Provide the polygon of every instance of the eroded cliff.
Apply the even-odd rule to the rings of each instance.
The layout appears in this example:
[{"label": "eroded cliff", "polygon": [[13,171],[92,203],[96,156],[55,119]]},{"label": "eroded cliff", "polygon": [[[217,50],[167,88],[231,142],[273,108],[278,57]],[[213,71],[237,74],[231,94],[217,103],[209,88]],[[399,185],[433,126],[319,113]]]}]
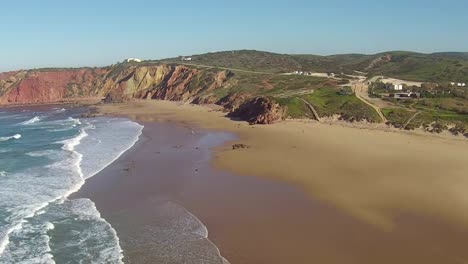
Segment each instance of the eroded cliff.
[{"label": "eroded cliff", "polygon": [[19,104],[54,103],[82,98],[106,98],[105,102],[117,102],[134,99],[155,99],[177,101],[200,104],[215,104],[222,105],[230,115],[257,124],[266,124],[278,121],[284,117],[285,111],[270,98],[258,96],[248,92],[230,89],[238,84],[234,73],[226,70],[200,69],[177,65],[154,64],[150,65],[136,65],[121,64],[110,67],[101,68],[59,69],[20,71],[0,74],[0,104]]}]

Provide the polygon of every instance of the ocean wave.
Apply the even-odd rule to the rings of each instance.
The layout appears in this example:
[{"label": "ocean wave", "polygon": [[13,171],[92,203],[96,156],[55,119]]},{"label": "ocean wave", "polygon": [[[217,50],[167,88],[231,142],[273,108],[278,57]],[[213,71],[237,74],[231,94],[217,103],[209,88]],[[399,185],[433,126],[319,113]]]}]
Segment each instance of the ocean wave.
[{"label": "ocean wave", "polygon": [[[70,201],[69,211],[78,217],[74,218],[79,221],[85,221],[92,222],[91,228],[79,233],[78,237],[75,241],[71,240],[67,246],[70,247],[79,246],[91,240],[100,240],[99,246],[93,249],[99,251],[98,258],[94,263],[116,263],[123,264],[122,260],[123,258],[123,251],[120,246],[119,238],[115,230],[106,220],[102,218],[94,203],[88,199],[83,198]],[[100,234],[97,237],[96,234]]]},{"label": "ocean wave", "polygon": [[[44,151],[28,152],[28,156],[41,156],[52,155],[51,159],[55,162],[41,168],[41,172],[36,169],[24,172],[25,177],[6,177],[0,186],[0,192],[3,201],[0,200],[0,206],[8,209],[9,216],[5,219],[9,224],[0,227],[0,261],[10,253],[2,254],[8,247],[8,251],[18,250],[18,245],[10,243],[10,235],[14,235],[14,240],[29,232],[31,236],[35,236],[32,232],[40,232],[39,236],[44,238],[41,243],[46,244],[47,232],[31,231],[26,232],[31,222],[44,215],[50,215],[49,212],[51,204],[61,204],[71,201],[66,198],[81,188],[87,178],[91,177],[106,167],[134,145],[141,134],[143,127],[136,123],[124,120],[108,122],[102,122],[102,118],[94,120],[94,124],[87,122],[84,126],[79,119],[67,118],[67,125],[74,124],[81,127],[80,132],[72,138],[55,143],[62,143],[62,150],[54,150],[60,155],[53,155],[52,151]],[[97,258],[103,256],[107,259],[119,259],[118,264],[123,257],[116,231],[100,215],[97,209],[87,211],[75,204],[74,210],[76,214],[83,218],[98,221],[106,226],[105,230],[112,233],[112,243],[107,242],[106,246],[96,246],[101,251],[92,256]],[[87,239],[99,239],[100,232],[86,232]],[[50,255],[43,255],[51,250],[43,251],[44,246],[37,250],[43,252],[41,256],[47,260],[52,259]],[[13,191],[22,189],[22,193],[20,196]],[[44,229],[52,230],[50,225]],[[83,142],[87,146],[82,148]],[[104,261],[95,263],[108,263]],[[92,138],[87,133],[91,132]],[[127,131],[125,127],[130,127]]]},{"label": "ocean wave", "polygon": [[61,113],[66,111],[66,109],[64,108],[53,108],[53,111],[54,109],[56,113]]},{"label": "ocean wave", "polygon": [[3,171],[0,171],[0,177],[3,177],[7,176],[7,172]]},{"label": "ocean wave", "polygon": [[32,157],[40,157],[52,155],[57,153],[57,151],[55,150],[42,150],[44,151],[39,151],[29,152],[25,154],[29,156]]},{"label": "ocean wave", "polygon": [[39,116],[35,116],[35,117],[21,123],[18,125],[28,125],[36,123],[42,120],[40,118]]},{"label": "ocean wave", "polygon": [[74,126],[66,128],[54,129],[48,129],[47,132],[61,132],[68,131],[74,128],[72,127]]},{"label": "ocean wave", "polygon": [[23,136],[20,134],[15,134],[15,135],[7,137],[0,137],[0,142],[5,141],[11,140],[12,139],[16,139],[16,140],[21,138]]},{"label": "ocean wave", "polygon": [[7,247],[10,242],[10,234],[17,230],[21,229],[23,223],[21,222],[14,225],[4,231],[3,234],[0,231],[0,255],[1,257]]},{"label": "ocean wave", "polygon": [[[25,188],[23,196],[16,196],[14,201],[7,210],[11,213],[5,220],[11,224],[0,229],[0,259],[4,256],[4,252],[10,244],[10,236],[13,232],[17,233],[23,229],[23,225],[28,222],[24,219],[35,217],[36,213],[42,210],[52,203],[59,200],[63,200],[71,194],[79,190],[84,183],[84,179],[80,166],[82,155],[73,150],[87,134],[82,128],[76,137],[61,142],[63,145],[62,149],[70,153],[69,157],[60,161],[44,167],[45,169],[54,171],[58,175],[65,175],[70,174],[68,178],[69,189],[57,189],[45,194],[37,192],[32,181],[28,186],[27,182],[21,184],[27,184],[22,188]],[[33,198],[34,194],[40,196]],[[74,167],[74,171],[69,169]],[[41,199],[38,201],[33,201],[36,199]],[[27,189],[31,189],[29,192]],[[1,200],[0,205],[2,205]]]},{"label": "ocean wave", "polygon": [[72,117],[68,117],[67,120],[67,121],[71,121],[72,122],[76,125],[80,125],[83,123],[79,120],[81,119],[74,118]]},{"label": "ocean wave", "polygon": [[48,264],[55,264],[52,253],[50,255],[51,249],[49,245],[51,237],[47,233],[54,229],[54,225],[48,221],[44,221],[31,219],[31,221],[23,221],[22,228],[17,228],[10,234],[14,239],[16,245],[21,245],[20,247],[9,244],[4,249],[5,254],[0,255],[0,263],[20,263],[31,264],[35,263]]}]

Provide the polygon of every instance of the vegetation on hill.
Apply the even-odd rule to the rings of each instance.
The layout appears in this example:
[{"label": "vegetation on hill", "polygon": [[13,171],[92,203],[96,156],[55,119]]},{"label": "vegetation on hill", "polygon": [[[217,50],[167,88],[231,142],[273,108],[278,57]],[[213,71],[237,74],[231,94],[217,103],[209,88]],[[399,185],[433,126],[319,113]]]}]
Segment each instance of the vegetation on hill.
[{"label": "vegetation on hill", "polygon": [[286,73],[296,71],[328,72],[353,74],[357,71],[365,73],[369,76],[382,75],[396,78],[416,81],[431,82],[451,81],[458,82],[468,82],[468,53],[441,53],[427,54],[399,51],[387,52],[373,55],[347,54],[326,56],[310,55],[297,55],[279,54],[249,50],[217,52],[191,56],[192,61],[182,62],[180,58],[165,59],[157,62],[175,63],[185,63],[228,68],[273,73]]}]

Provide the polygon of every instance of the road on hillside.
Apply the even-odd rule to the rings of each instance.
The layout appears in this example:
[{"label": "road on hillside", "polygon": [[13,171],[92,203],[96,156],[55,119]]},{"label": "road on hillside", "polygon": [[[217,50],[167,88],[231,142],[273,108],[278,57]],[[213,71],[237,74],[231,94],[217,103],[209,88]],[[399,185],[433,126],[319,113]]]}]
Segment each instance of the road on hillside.
[{"label": "road on hillside", "polygon": [[356,81],[358,80],[351,82],[352,86],[352,90],[354,91],[356,97],[363,102],[371,107],[377,112],[381,119],[384,124],[388,121],[381,110],[377,105],[372,104],[368,94],[369,88],[368,84],[364,81]]},{"label": "road on hillside", "polygon": [[213,66],[207,65],[196,64],[188,63],[184,63],[178,62],[177,64],[189,66],[199,67],[204,68],[216,68],[226,70],[241,72],[256,74],[269,75],[284,75],[282,74],[267,72],[252,71],[239,69],[224,67]]},{"label": "road on hillside", "polygon": [[[383,123],[387,122],[386,118],[379,107],[371,103],[368,94],[368,86],[364,80],[357,80],[352,82],[352,88],[357,98],[374,109],[380,117]],[[178,64],[189,66],[199,67],[206,68],[216,68],[226,70],[241,72],[256,74],[269,75],[285,75],[283,74],[266,72],[254,71],[238,69],[226,67],[222,67],[206,65],[189,63],[179,63]],[[308,102],[302,98],[298,97],[300,99],[307,105],[312,112],[316,120],[320,121],[320,117],[314,107]]]}]

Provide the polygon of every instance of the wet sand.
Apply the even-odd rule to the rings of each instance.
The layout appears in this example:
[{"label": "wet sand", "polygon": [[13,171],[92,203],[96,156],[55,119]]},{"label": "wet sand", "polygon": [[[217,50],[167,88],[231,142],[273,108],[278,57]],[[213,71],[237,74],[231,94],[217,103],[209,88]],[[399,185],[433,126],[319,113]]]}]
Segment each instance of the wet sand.
[{"label": "wet sand", "polygon": [[[147,244],[152,239],[138,237],[146,233],[135,226],[152,226],[156,221],[143,221],[155,215],[153,201],[171,201],[182,206],[199,218],[208,227],[210,240],[219,247],[221,254],[232,263],[463,263],[468,260],[468,220],[468,200],[465,194],[468,186],[467,143],[461,139],[403,134],[326,125],[291,122],[270,126],[250,126],[244,123],[227,120],[221,113],[193,106],[182,106],[165,102],[135,102],[121,105],[104,106],[101,111],[109,114],[126,115],[141,122],[161,122],[152,125],[172,128],[165,132],[152,130],[148,124],[144,131],[145,137],[128,153],[85,185],[79,195],[92,198],[103,215],[118,231],[125,255],[129,257],[147,254],[147,258],[127,263],[155,263],[144,249],[128,247],[139,238]],[[235,132],[241,138],[236,141],[250,145],[248,149],[232,150],[229,144],[215,148],[212,162],[206,154],[200,155],[195,145],[200,145],[198,136],[211,135],[213,141],[230,138],[224,134],[217,139],[213,131]],[[171,125],[165,121],[177,122]],[[176,133],[180,129],[186,132]]]}]

